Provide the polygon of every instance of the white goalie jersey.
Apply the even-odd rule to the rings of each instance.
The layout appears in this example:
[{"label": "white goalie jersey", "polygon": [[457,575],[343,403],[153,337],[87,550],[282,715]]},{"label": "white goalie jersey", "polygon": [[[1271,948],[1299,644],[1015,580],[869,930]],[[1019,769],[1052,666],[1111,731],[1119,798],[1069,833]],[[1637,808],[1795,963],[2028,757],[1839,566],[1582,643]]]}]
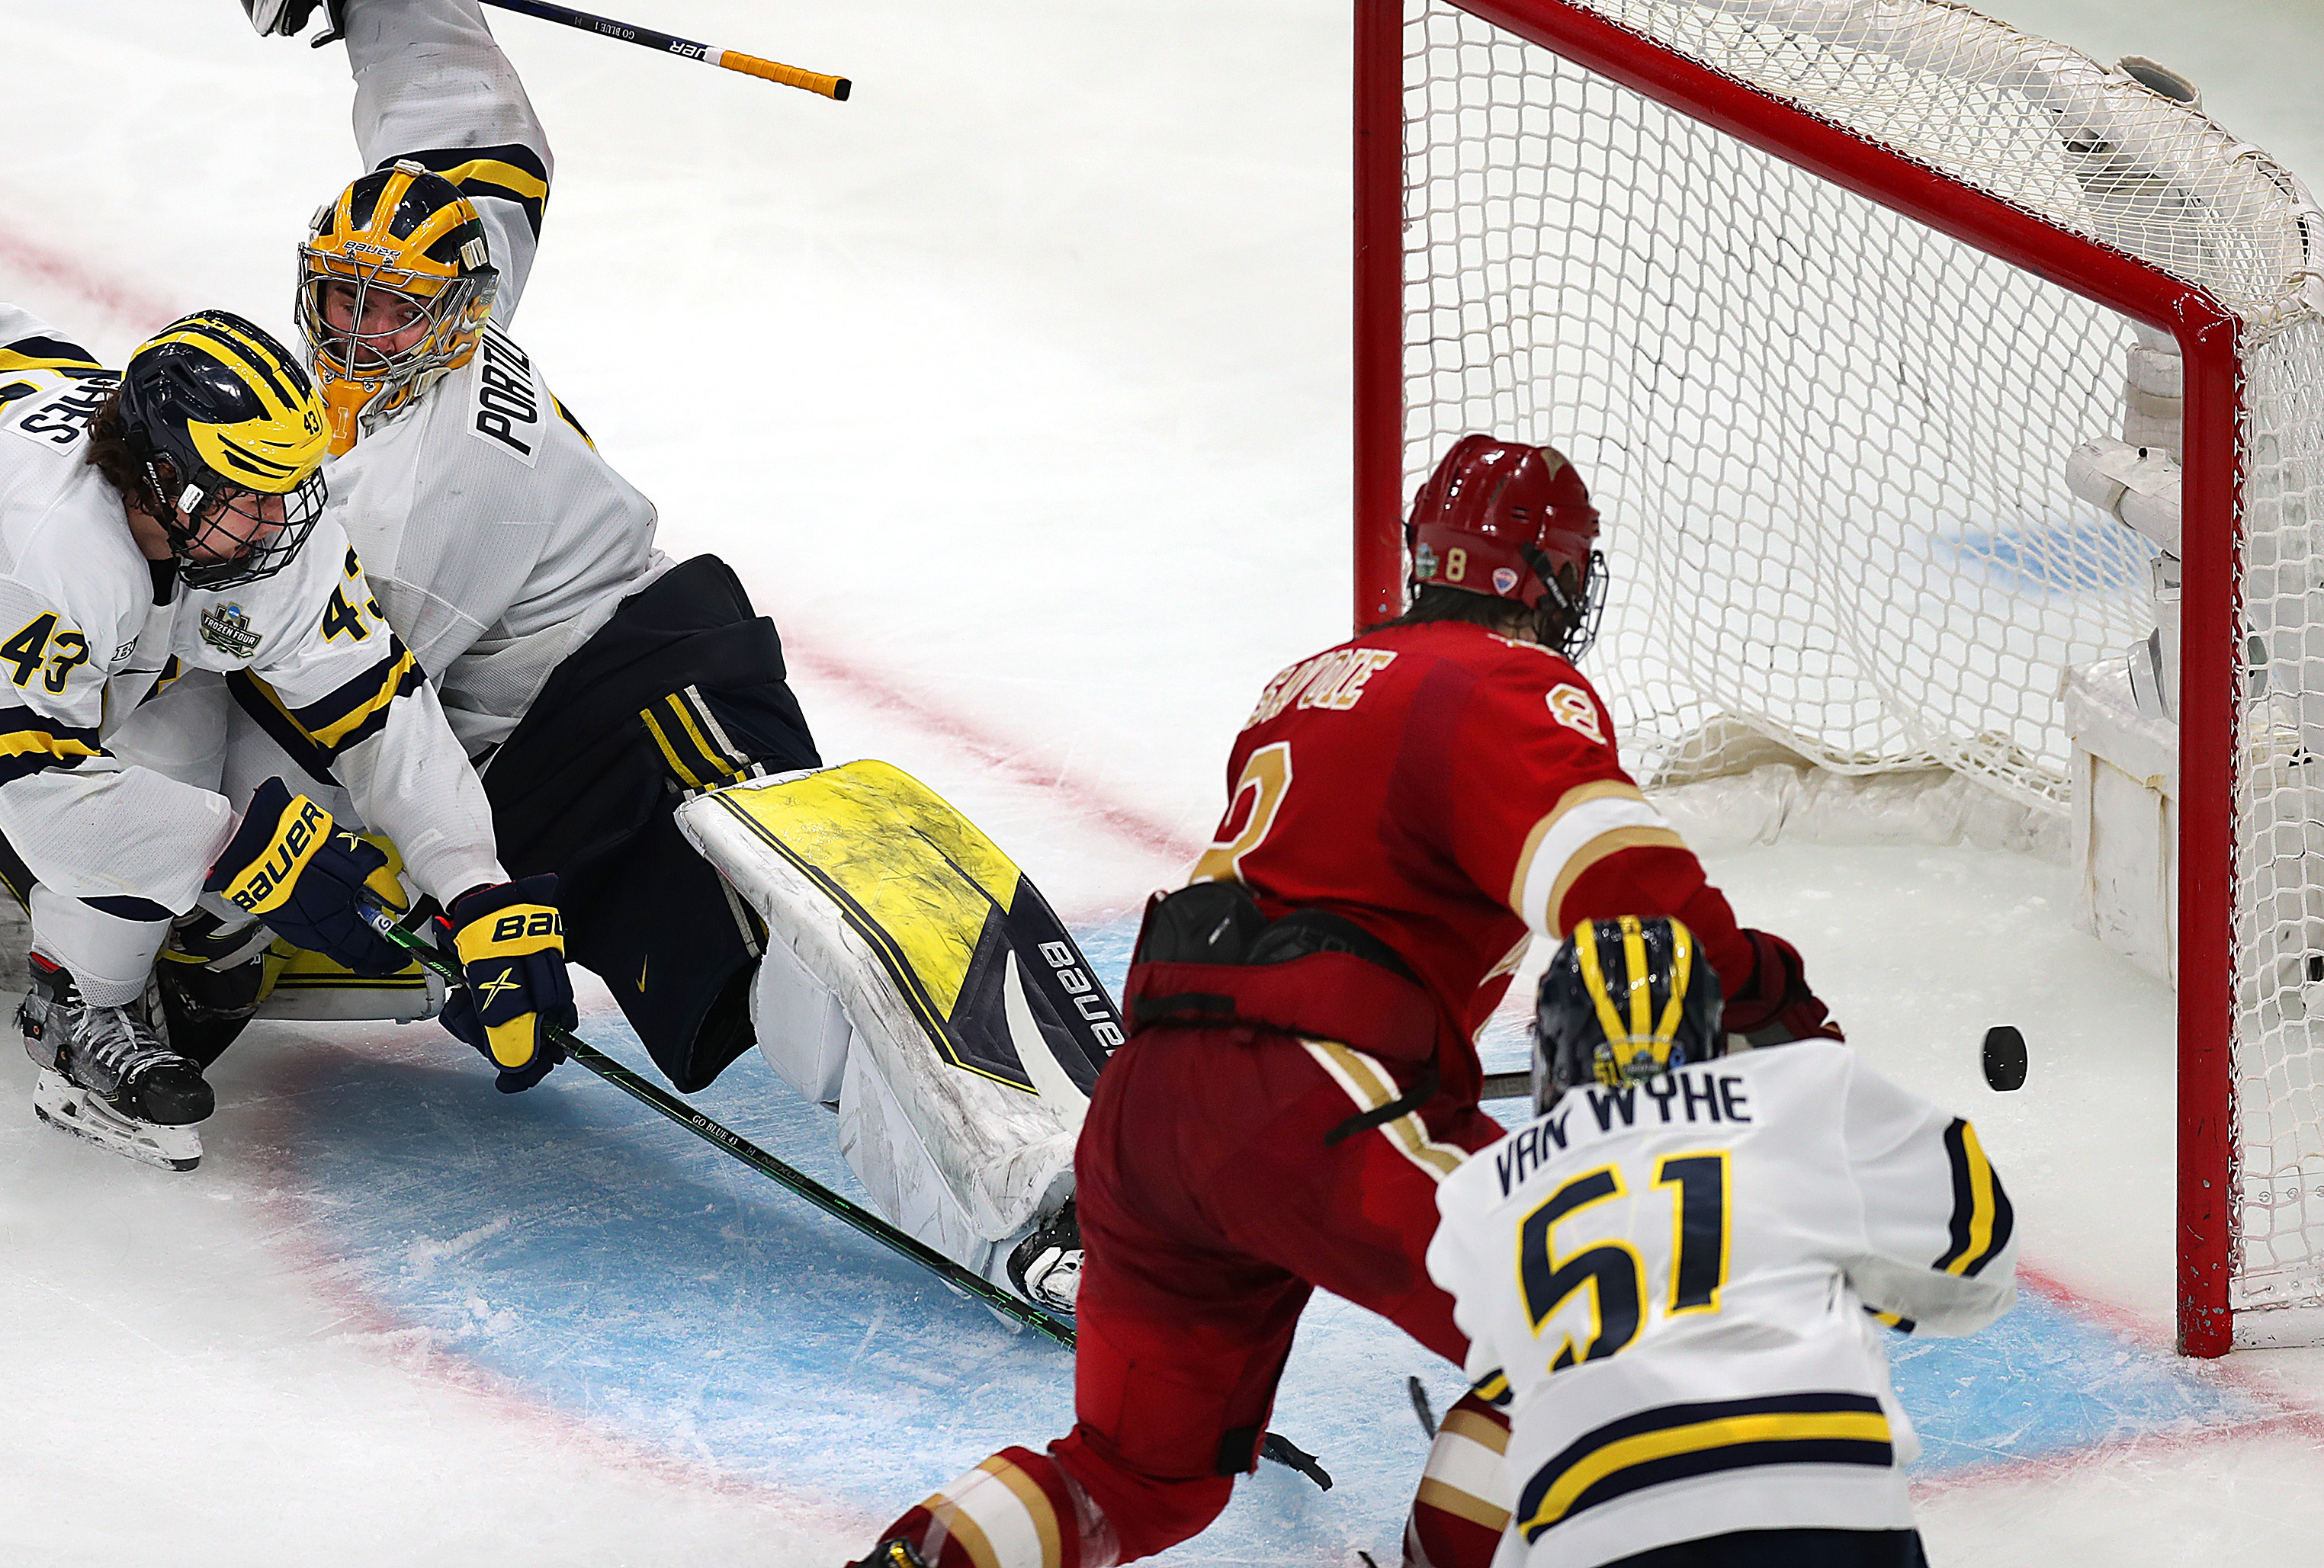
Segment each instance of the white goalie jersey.
[{"label": "white goalie jersey", "polygon": [[386,614],[438,687],[451,727],[473,757],[509,736],[558,664],[605,623],[622,598],[644,587],[671,564],[654,546],[655,507],[609,465],[507,329],[532,267],[554,167],[544,131],[474,0],[351,0],[346,8],[346,46],[355,81],[355,132],[365,169],[411,158],[449,179],[476,208],[500,280],[493,320],[472,360],[392,413],[365,419],[356,447],[327,464],[330,513],[360,551]]},{"label": "white goalie jersey", "polygon": [[1590,1568],[1661,1545],[1743,1530],[1784,1528],[1909,1529],[1912,1520],[1902,1466],[1917,1450],[1877,1337],[1891,1331],[1969,1333],[2004,1314],[2015,1300],[2012,1208],[1970,1126],[1882,1079],[1843,1045],[1815,1040],[1719,1059],[1631,1089],[1582,1088],[1465,1163],[1439,1189],[1442,1221],[1426,1259],[1471,1342],[1467,1370],[1480,1393],[1510,1414],[1511,1521],[1495,1568]]}]

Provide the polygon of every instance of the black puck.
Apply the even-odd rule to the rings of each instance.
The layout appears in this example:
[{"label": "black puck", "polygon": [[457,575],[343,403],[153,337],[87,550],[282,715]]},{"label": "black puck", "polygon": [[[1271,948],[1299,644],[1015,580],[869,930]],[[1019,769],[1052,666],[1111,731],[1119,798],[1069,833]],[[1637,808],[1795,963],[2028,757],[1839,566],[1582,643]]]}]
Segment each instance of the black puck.
[{"label": "black puck", "polygon": [[2022,1088],[2027,1075],[2027,1053],[2024,1037],[2017,1028],[2008,1026],[1997,1026],[1988,1029],[1984,1038],[1981,1055],[1983,1071],[1987,1085],[1995,1091],[2010,1092]]}]

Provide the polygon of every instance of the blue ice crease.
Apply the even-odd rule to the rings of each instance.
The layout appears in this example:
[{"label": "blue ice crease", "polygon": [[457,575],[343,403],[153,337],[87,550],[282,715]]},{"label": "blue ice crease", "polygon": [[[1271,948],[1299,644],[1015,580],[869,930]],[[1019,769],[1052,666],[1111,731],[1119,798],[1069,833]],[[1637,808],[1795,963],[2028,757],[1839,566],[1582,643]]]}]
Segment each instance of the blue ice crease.
[{"label": "blue ice crease", "polygon": [[[619,1436],[724,1473],[784,1486],[879,1522],[1006,1443],[1038,1446],[1071,1424],[1070,1354],[997,1318],[581,1070],[567,1065],[531,1093],[506,1096],[448,1039],[440,1067],[334,1053],[313,1067],[293,1169],[319,1235],[392,1313],[558,1409]],[[1173,1564],[1346,1564],[1358,1545],[1389,1563],[1426,1444],[1406,1397],[1406,1378],[1419,1374],[1440,1412],[1459,1391],[1459,1375],[1368,1313],[1321,1296],[1303,1324],[1273,1425],[1322,1458],[1339,1483],[1329,1494],[1282,1469],[1265,1465],[1212,1531],[1156,1561]],[[2167,1356],[2125,1342],[2054,1302],[2028,1299],[2004,1323],[1970,1341],[1895,1341],[1897,1386],[1923,1435],[1923,1474],[2056,1453],[2112,1438],[2218,1425],[2247,1413]],[[693,1100],[706,1111],[845,1194],[862,1195],[835,1150],[830,1113],[802,1102],[752,1054]],[[1118,985],[1131,932],[1122,922],[1083,934],[1093,964]],[[593,1043],[650,1073],[635,1037],[611,1013],[588,1020]]]},{"label": "blue ice crease", "polygon": [[2019,594],[2115,593],[2145,586],[2153,548],[2126,526],[2092,517],[2080,517],[2043,525],[1964,529],[1935,541],[1940,554],[1948,556],[1963,569],[1979,574],[2006,591]]}]

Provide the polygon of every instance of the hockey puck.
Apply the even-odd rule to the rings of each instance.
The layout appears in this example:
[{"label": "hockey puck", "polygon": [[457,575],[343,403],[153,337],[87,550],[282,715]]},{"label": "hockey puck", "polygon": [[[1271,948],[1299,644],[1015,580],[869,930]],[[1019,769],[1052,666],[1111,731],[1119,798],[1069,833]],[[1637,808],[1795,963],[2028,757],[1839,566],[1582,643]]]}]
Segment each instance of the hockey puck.
[{"label": "hockey puck", "polygon": [[1981,1057],[1985,1079],[1991,1089],[2001,1092],[2015,1091],[2023,1086],[2027,1074],[2027,1053],[2024,1038],[2017,1028],[2008,1026],[1997,1026],[1988,1029],[1984,1037]]}]

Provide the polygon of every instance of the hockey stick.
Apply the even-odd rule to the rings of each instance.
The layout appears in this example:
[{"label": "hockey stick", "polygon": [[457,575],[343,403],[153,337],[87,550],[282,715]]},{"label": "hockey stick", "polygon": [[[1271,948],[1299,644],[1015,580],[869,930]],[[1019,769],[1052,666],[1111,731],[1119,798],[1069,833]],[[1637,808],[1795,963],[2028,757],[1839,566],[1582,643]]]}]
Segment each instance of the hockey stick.
[{"label": "hockey stick", "polygon": [[[833,1216],[923,1267],[947,1286],[1038,1331],[1069,1350],[1076,1346],[1075,1330],[1009,1293],[763,1150],[558,1025],[549,1024],[543,1032],[575,1062]],[[366,898],[359,906],[372,927],[449,987],[466,985],[461,966],[397,920],[394,911]],[[1305,1475],[1324,1491],[1334,1484],[1315,1457],[1276,1432],[1264,1433],[1259,1456]]]},{"label": "hockey stick", "polygon": [[851,95],[850,78],[811,72],[733,51],[678,38],[670,34],[615,21],[541,0],[481,0],[484,4],[751,75],[844,102]]},{"label": "hockey stick", "polygon": [[1530,1070],[1484,1075],[1480,1095],[1480,1100],[1498,1100],[1530,1098],[1532,1093]]},{"label": "hockey stick", "polygon": [[[958,1293],[965,1294],[1070,1349],[1075,1342],[1074,1330],[820,1184],[640,1075],[563,1028],[550,1023],[543,1032],[575,1061],[661,1114],[867,1236],[920,1265]],[[402,926],[387,908],[366,899],[362,906],[370,923],[390,942],[410,953],[420,965],[451,987],[466,983],[461,968],[431,944]]]}]

